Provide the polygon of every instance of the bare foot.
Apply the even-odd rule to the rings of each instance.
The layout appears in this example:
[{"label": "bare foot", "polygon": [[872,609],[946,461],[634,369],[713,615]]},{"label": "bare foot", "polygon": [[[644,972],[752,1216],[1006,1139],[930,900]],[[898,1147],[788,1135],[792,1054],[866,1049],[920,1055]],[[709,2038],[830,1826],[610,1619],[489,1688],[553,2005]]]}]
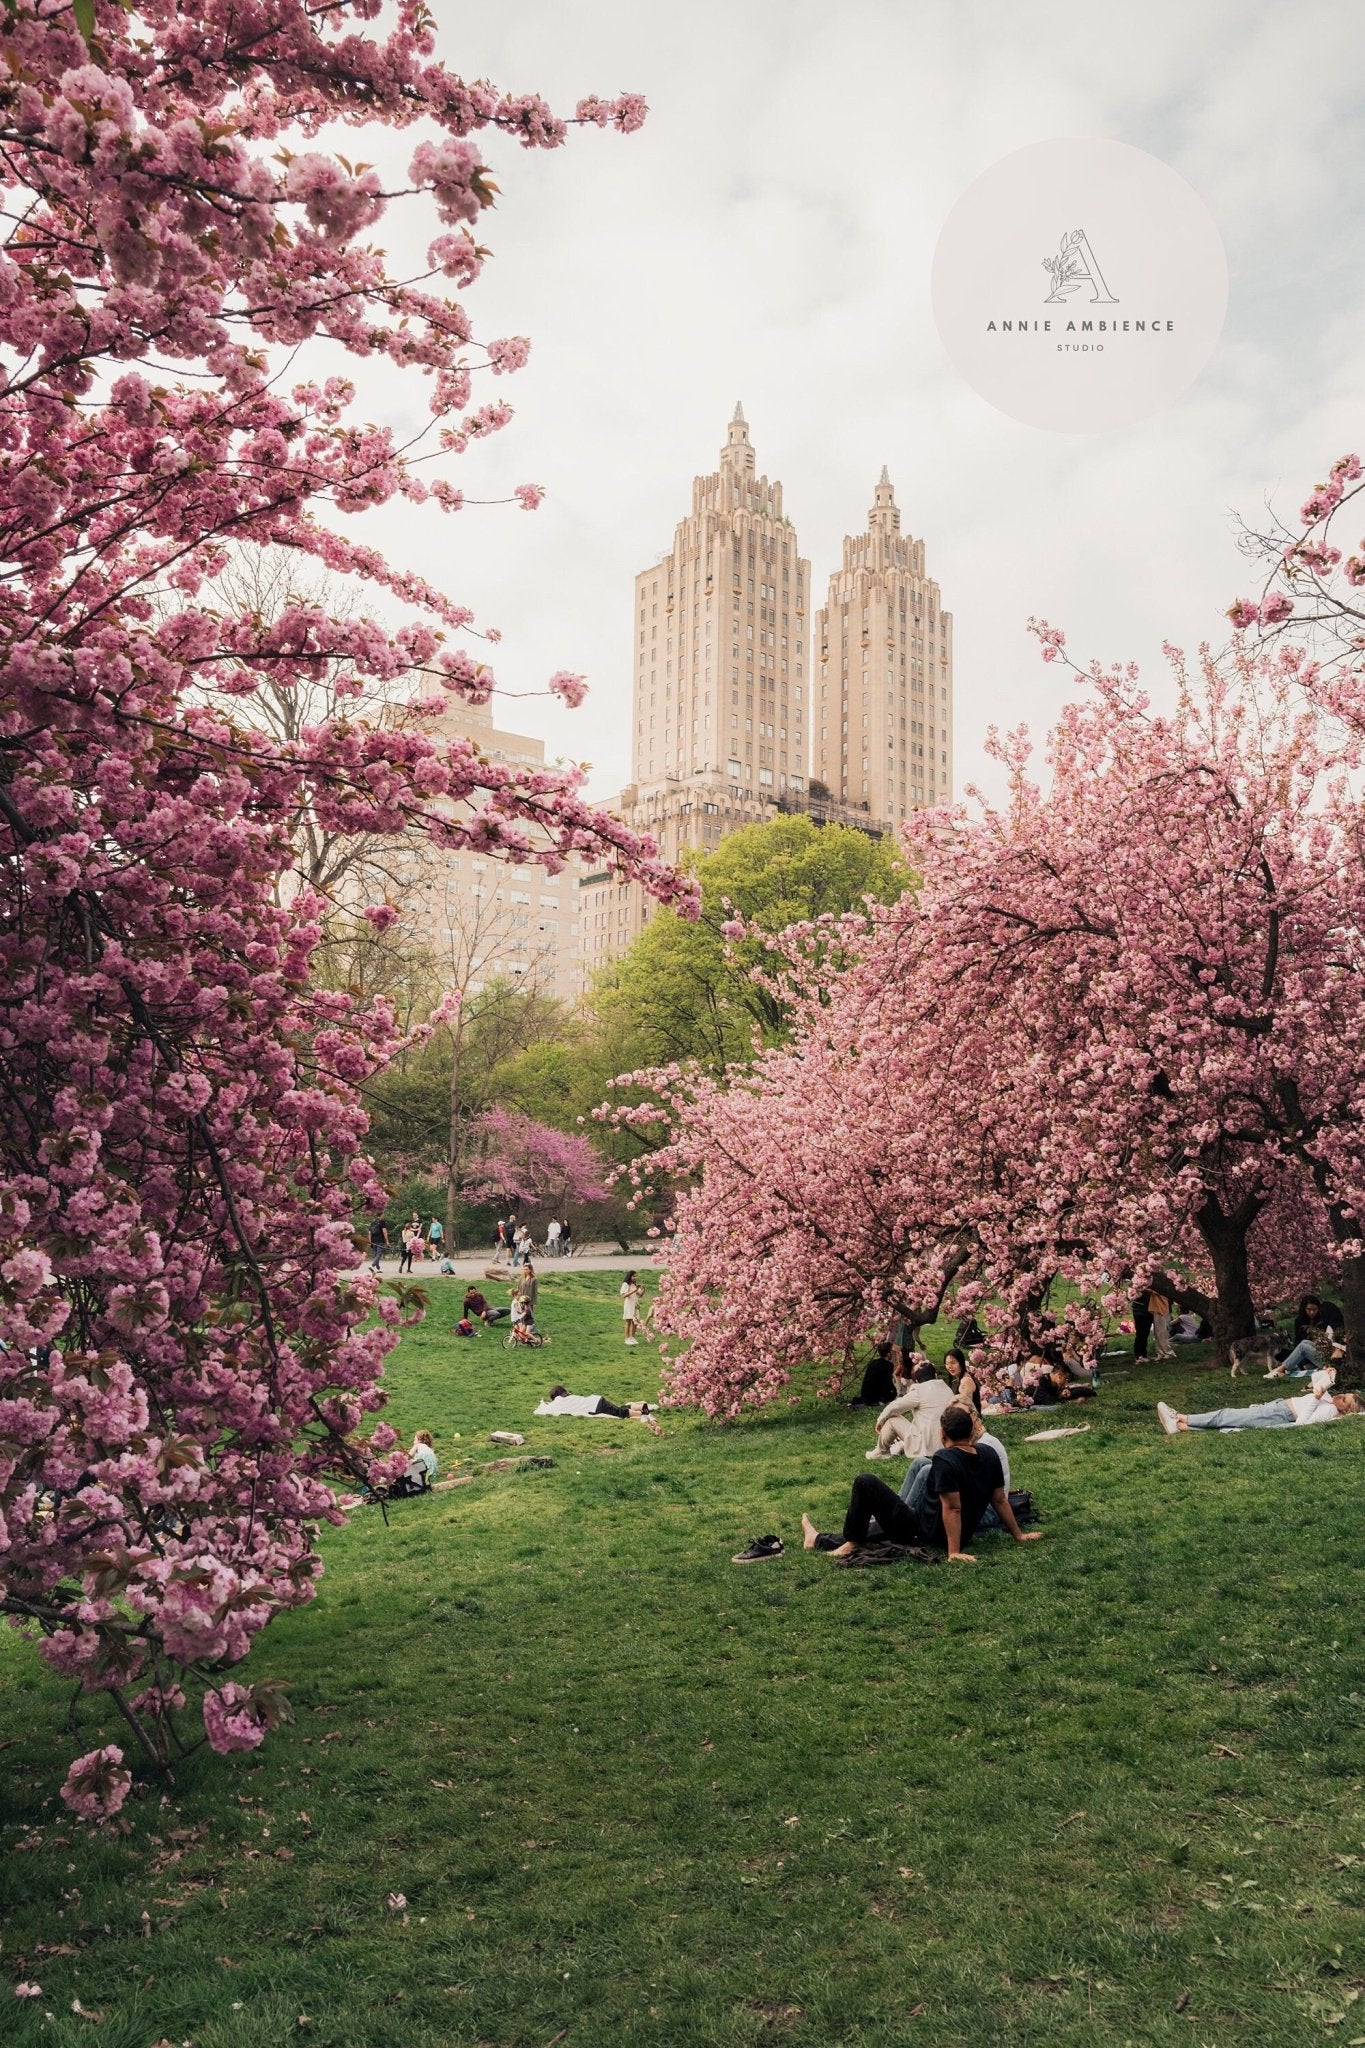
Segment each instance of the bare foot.
[{"label": "bare foot", "polygon": [[803,1512],[801,1519],[801,1523],[803,1535],[803,1547],[807,1550],[815,1549],[818,1532],[809,1515]]},{"label": "bare foot", "polygon": [[829,1554],[835,1557],[842,1557],[852,1555],[859,1546],[851,1542],[846,1542]]}]

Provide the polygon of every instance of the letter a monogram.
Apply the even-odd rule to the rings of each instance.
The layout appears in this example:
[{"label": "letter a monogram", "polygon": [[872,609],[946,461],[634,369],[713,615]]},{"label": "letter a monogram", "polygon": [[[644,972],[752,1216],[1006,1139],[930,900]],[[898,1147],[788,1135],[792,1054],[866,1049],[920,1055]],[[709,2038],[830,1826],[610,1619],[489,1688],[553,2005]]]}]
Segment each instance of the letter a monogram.
[{"label": "letter a monogram", "polygon": [[1043,303],[1064,303],[1066,295],[1089,283],[1092,294],[1091,304],[1118,304],[1117,298],[1110,292],[1084,229],[1077,229],[1062,235],[1059,255],[1043,258],[1043,266],[1050,274],[1052,287]]}]

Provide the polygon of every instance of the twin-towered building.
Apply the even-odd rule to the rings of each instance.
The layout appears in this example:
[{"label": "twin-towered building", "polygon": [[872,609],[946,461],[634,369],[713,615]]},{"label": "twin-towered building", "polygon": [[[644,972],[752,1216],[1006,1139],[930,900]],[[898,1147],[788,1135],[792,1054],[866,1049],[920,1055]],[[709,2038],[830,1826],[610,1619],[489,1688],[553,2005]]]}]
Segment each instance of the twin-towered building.
[{"label": "twin-towered building", "polygon": [[[787,810],[880,833],[894,830],[914,808],[945,802],[952,792],[952,623],[925,568],[923,543],[904,534],[891,482],[884,468],[862,534],[847,537],[821,609],[778,483],[759,474],[742,409],[736,406],[716,472],[693,480],[691,509],[677,526],[671,551],[636,576],[632,617],[632,781],[612,807],[634,828],[651,832],[669,861],[713,849],[729,831]],[[468,853],[433,856],[428,844],[415,841],[376,859],[377,873],[356,883],[370,897],[394,888],[445,985],[472,992],[505,980],[572,1003],[586,990],[595,969],[620,956],[651,914],[649,898],[608,869],[569,865],[557,876]],[[440,730],[470,738],[492,759],[537,766],[545,760],[542,741],[495,728],[492,710],[452,702],[439,721]]]},{"label": "twin-towered building", "polygon": [[[636,576],[633,618],[632,781],[614,807],[631,826],[651,832],[671,861],[693,847],[707,852],[735,827],[791,810],[881,833],[895,828],[913,809],[947,802],[952,788],[952,621],[925,570],[923,542],[904,535],[889,476],[883,467],[863,534],[846,538],[822,608],[813,612],[812,573],[784,507],[782,485],[759,474],[742,407],[737,405],[717,471],[693,480],[691,511],[678,523],[671,552]],[[601,871],[582,878],[578,936],[584,977],[625,950],[650,913],[644,892]]]}]

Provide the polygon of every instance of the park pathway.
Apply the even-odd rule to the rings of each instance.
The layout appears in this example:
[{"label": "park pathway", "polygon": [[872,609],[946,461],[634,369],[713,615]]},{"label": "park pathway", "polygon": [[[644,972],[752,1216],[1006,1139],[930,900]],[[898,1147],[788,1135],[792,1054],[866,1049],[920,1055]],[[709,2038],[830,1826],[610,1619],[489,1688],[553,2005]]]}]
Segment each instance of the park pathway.
[{"label": "park pathway", "polygon": [[[657,1271],[657,1256],[651,1251],[624,1253],[616,1246],[593,1245],[569,1258],[551,1258],[537,1252],[533,1260],[538,1278],[543,1280],[564,1273],[638,1270]],[[462,1254],[453,1260],[454,1277],[464,1280],[481,1279],[493,1263],[491,1250],[481,1253]],[[412,1279],[417,1280],[438,1278],[437,1262],[424,1257],[415,1261]],[[382,1271],[388,1277],[397,1277],[398,1254],[391,1251],[384,1256]],[[514,1276],[514,1270],[505,1262],[499,1271],[510,1281]],[[366,1259],[361,1270],[369,1265]]]}]

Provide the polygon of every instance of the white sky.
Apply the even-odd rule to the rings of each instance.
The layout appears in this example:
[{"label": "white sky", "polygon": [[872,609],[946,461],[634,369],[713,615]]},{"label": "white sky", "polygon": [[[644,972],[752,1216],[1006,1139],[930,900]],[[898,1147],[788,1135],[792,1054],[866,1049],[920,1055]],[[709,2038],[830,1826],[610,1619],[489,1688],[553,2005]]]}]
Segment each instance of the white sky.
[{"label": "white sky", "polygon": [[[1365,151],[1365,6],[1342,0],[1151,0],[1143,9],[1032,0],[757,0],[661,5],[655,0],[513,0],[475,11],[432,0],[446,63],[510,90],[538,90],[563,114],[586,92],[643,91],[652,114],[637,136],[575,130],[563,151],[530,153],[493,136],[485,148],[502,196],[479,229],[495,256],[467,301],[479,334],[532,336],[529,367],[478,391],[513,403],[517,421],[446,472],[473,497],[534,480],[550,491],[540,512],[393,508],[348,525],[503,629],[494,664],[506,690],[538,691],[557,667],[585,672],[593,694],[576,714],[538,697],[498,703],[499,722],[544,736],[551,753],[592,763],[592,793],[611,797],[628,777],[632,575],[669,547],[695,472],[713,468],[735,398],[743,398],[761,471],[779,479],[820,599],[846,529],[860,532],[882,462],[956,621],[956,762],[959,787],[978,775],[986,726],[1026,719],[1041,734],[1069,683],[1042,665],[1023,627],[1032,612],[1064,627],[1073,654],[1139,660],[1155,681],[1162,642],[1224,637],[1223,609],[1245,584],[1230,514],[1296,506],[1337,453],[1365,442],[1365,273],[1359,200]],[[946,360],[929,308],[930,259],[943,217],[978,172],[1025,143],[1065,135],[1110,136],[1151,150],[1189,179],[1221,225],[1232,275],[1228,323],[1215,358],[1184,398],[1149,422],[1096,435],[1055,435],[1016,424],[975,396]],[[421,379],[391,376],[384,390],[362,379],[366,406],[402,423],[422,418]]]}]

